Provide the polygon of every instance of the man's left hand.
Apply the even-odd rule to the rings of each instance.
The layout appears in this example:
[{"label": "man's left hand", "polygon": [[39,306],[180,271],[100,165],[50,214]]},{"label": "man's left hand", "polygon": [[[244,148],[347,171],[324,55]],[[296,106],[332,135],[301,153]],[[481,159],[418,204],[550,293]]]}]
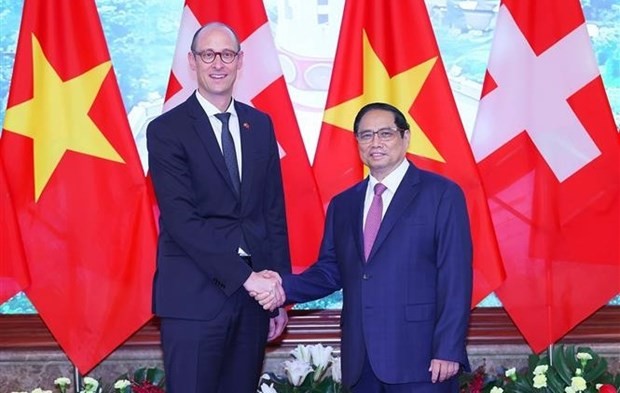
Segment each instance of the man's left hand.
[{"label": "man's left hand", "polygon": [[279,308],[279,315],[270,319],[269,326],[268,341],[272,341],[281,335],[288,322],[288,316],[286,310],[283,308]]},{"label": "man's left hand", "polygon": [[449,361],[445,360],[433,359],[432,358],[430,366],[428,371],[431,372],[431,379],[433,383],[442,382],[454,376],[458,373],[460,366],[458,362]]}]

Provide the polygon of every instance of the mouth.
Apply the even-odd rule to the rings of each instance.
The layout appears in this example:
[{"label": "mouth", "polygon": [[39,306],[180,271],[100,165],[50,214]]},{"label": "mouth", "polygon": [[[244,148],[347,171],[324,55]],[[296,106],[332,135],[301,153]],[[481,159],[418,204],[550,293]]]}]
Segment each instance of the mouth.
[{"label": "mouth", "polygon": [[226,78],[228,74],[209,74],[210,78],[217,80],[221,80]]}]

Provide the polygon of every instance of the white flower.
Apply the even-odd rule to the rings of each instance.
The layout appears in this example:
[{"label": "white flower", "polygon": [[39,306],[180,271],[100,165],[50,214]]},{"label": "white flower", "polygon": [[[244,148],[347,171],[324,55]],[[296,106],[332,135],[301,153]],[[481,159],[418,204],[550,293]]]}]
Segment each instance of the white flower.
[{"label": "white flower", "polygon": [[302,345],[298,345],[292,352],[291,350],[291,354],[295,359],[303,361],[307,363],[311,363],[312,362],[312,358],[309,346]]},{"label": "white flower", "polygon": [[84,383],[84,389],[79,393],[95,393],[97,392],[99,387],[99,383],[96,379],[89,377],[85,377],[83,381]]},{"label": "white flower", "polygon": [[603,386],[603,384],[599,383],[595,385],[596,389],[599,390],[600,390],[601,386]]},{"label": "white flower", "polygon": [[310,364],[302,360],[296,359],[295,360],[289,361],[284,362],[284,367],[289,381],[292,385],[296,386],[300,386],[303,382],[308,374],[313,370]]},{"label": "white flower", "polygon": [[331,355],[333,351],[333,347],[329,346],[325,347],[321,344],[317,344],[309,347],[312,359],[312,363],[315,367],[325,369],[328,365],[331,359]]},{"label": "white flower", "polygon": [[309,347],[312,359],[312,363],[316,369],[314,375],[314,380],[319,381],[323,379],[332,357],[333,347],[330,346],[326,347],[320,344],[317,344]]},{"label": "white flower", "polygon": [[572,388],[576,391],[582,391],[586,390],[587,386],[586,382],[584,378],[580,376],[576,376],[571,378],[571,388]]},{"label": "white flower", "polygon": [[120,379],[122,380],[117,380],[114,384],[114,389],[120,390],[125,388],[131,385],[131,383],[129,380],[125,379]]},{"label": "white flower", "polygon": [[514,367],[505,371],[505,375],[507,378],[511,378],[516,375],[516,368]]},{"label": "white flower", "polygon": [[542,375],[546,373],[548,369],[548,365],[540,365],[536,367],[533,372],[534,375]]},{"label": "white flower", "polygon": [[501,393],[505,390],[504,389],[500,387],[494,386],[490,391],[490,393]]},{"label": "white flower", "polygon": [[332,378],[336,383],[340,383],[342,379],[341,362],[341,358],[337,357],[339,358],[334,358],[332,359],[332,363],[331,370]]},{"label": "white flower", "polygon": [[565,393],[576,393],[575,391],[571,386],[567,386],[564,390]]},{"label": "white flower", "polygon": [[273,387],[273,383],[270,385],[269,386],[265,383],[263,383],[260,387],[260,393],[278,393],[276,389],[274,388]]},{"label": "white flower", "polygon": [[593,358],[591,355],[591,354],[584,352],[580,352],[576,354],[576,358],[579,360],[592,360]]},{"label": "white flower", "polygon": [[582,370],[580,368],[576,368],[575,373],[576,376],[578,376],[582,375]]},{"label": "white flower", "polygon": [[65,387],[70,385],[71,383],[70,379],[66,377],[60,377],[54,380],[54,385],[61,387]]},{"label": "white flower", "polygon": [[37,388],[33,390],[32,389],[31,393],[52,393],[52,391],[50,390],[42,390],[41,388]]},{"label": "white flower", "polygon": [[534,388],[542,388],[547,386],[547,378],[545,374],[543,372],[542,374],[538,374],[534,376],[533,381],[534,382],[533,385]]}]

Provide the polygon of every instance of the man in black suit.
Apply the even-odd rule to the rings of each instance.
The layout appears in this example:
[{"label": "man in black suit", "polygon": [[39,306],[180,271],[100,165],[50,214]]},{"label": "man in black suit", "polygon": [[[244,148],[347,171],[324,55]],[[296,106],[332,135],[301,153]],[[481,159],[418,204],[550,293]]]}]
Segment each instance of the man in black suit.
[{"label": "man in black suit", "polygon": [[194,36],[188,57],[189,65],[196,74],[198,89],[186,101],[151,122],[147,131],[150,171],[161,214],[157,269],[154,280],[153,310],[161,319],[162,344],[168,393],[255,392],[262,366],[266,341],[277,337],[286,326],[287,316],[283,308],[269,314],[247,292],[271,293],[274,298],[283,297],[279,279],[259,273],[267,269],[280,273],[291,272],[279,154],[270,116],[232,98],[234,82],[244,58],[237,36],[229,26],[216,22],[201,27]]}]

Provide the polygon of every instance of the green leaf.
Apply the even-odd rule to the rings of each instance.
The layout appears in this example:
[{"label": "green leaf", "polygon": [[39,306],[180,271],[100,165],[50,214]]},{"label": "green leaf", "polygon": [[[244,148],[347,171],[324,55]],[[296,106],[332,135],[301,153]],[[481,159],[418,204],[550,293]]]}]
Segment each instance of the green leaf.
[{"label": "green leaf", "polygon": [[134,372],[133,380],[138,383],[141,383],[145,381],[146,379],[146,375],[147,371],[146,368],[143,367],[136,370]]},{"label": "green leaf", "polygon": [[148,379],[152,384],[157,386],[162,388],[165,384],[165,374],[163,370],[159,368],[155,367],[148,369],[147,374]]},{"label": "green leaf", "polygon": [[565,359],[566,363],[565,363],[569,370],[575,370],[578,368],[582,368],[580,361],[576,359],[576,354],[575,347],[573,346],[567,346],[566,349]]},{"label": "green leaf", "polygon": [[531,375],[533,371],[537,365],[541,362],[541,358],[537,355],[535,354],[533,354],[528,356],[528,370]]},{"label": "green leaf", "polygon": [[592,362],[592,368],[589,368],[585,374],[583,375],[586,381],[591,381],[594,383],[602,377],[607,371],[607,363],[605,359],[600,358],[598,362],[594,363],[593,359],[589,362]]},{"label": "green leaf", "polygon": [[552,392],[564,392],[564,387],[567,386],[558,375],[556,372],[548,372],[547,377],[547,384]]},{"label": "green leaf", "polygon": [[[569,368],[567,364],[567,360],[564,351],[564,345],[556,345],[553,350],[553,367],[557,372],[558,375],[561,379],[566,385],[570,385],[570,382],[573,375],[573,371]],[[573,351],[573,359],[574,357],[574,349]]]}]

